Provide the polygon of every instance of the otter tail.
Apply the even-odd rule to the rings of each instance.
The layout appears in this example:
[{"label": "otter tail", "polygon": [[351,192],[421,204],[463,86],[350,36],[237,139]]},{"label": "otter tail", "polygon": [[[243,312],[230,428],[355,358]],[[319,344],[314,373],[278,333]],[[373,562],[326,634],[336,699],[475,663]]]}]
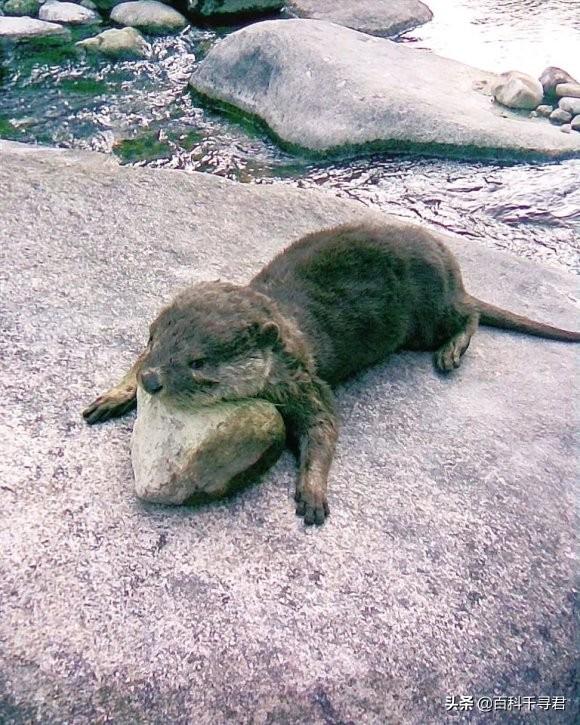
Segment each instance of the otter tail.
[{"label": "otter tail", "polygon": [[482,301],[468,295],[468,301],[480,313],[480,323],[487,326],[492,326],[508,330],[512,330],[547,339],[570,342],[580,342],[580,333],[566,330],[542,323]]}]

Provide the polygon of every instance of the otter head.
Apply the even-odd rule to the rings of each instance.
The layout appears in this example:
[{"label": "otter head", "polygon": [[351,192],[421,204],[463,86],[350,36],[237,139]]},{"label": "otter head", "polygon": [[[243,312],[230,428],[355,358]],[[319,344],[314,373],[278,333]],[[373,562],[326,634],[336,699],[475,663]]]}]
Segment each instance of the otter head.
[{"label": "otter head", "polygon": [[149,344],[138,375],[139,383],[148,393],[169,398],[174,402],[189,405],[210,405],[219,401],[259,396],[267,386],[281,329],[275,319],[268,298],[248,288],[214,282],[198,284],[179,294],[169,306],[162,310],[151,326]]}]

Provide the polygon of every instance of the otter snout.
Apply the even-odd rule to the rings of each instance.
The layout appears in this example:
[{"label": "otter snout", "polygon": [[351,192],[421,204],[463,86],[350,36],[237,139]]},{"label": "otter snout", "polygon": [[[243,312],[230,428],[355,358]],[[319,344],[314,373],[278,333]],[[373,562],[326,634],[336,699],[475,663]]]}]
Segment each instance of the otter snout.
[{"label": "otter snout", "polygon": [[139,377],[140,383],[147,393],[154,394],[160,391],[163,386],[157,371],[151,369],[140,372]]}]

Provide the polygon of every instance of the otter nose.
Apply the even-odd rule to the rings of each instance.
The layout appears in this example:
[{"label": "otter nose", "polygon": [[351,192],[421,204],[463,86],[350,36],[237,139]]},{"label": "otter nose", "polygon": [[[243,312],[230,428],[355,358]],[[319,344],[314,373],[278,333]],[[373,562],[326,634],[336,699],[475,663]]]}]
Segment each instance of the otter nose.
[{"label": "otter nose", "polygon": [[142,386],[148,393],[153,394],[157,393],[163,387],[159,377],[158,373],[153,370],[148,370],[141,373],[140,377]]}]

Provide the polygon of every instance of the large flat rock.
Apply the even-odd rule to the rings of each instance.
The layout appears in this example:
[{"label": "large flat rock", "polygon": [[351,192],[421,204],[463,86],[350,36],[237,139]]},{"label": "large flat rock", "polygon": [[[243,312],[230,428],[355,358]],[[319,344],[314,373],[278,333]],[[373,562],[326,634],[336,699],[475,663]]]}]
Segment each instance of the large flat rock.
[{"label": "large flat rock", "polygon": [[[130,454],[131,417],[89,429],[80,418],[80,408],[121,375],[147,338],[147,323],[178,287],[203,279],[245,281],[278,251],[300,235],[370,213],[356,203],[281,186],[236,185],[216,177],[172,171],[124,168],[102,155],[34,149],[0,141],[0,244],[3,276],[0,349],[3,397],[0,443],[0,602],[0,681],[2,722],[227,723],[440,723],[446,721],[445,695],[572,696],[574,667],[573,598],[574,487],[577,470],[573,381],[577,347],[484,329],[475,338],[459,372],[444,379],[433,372],[430,354],[404,353],[338,389],[338,402],[343,424],[330,486],[331,519],[320,529],[306,531],[291,501],[296,464],[286,453],[259,484],[231,500],[193,510],[141,504],[133,494]],[[577,327],[573,276],[451,238],[473,293],[549,321]],[[539,712],[541,723],[573,723],[576,715],[570,702],[566,711]],[[469,722],[480,721],[474,705]]]},{"label": "large flat rock", "polygon": [[362,32],[383,37],[393,37],[430,21],[433,15],[429,7],[419,0],[358,0],[354,2],[350,0],[290,0],[287,5],[288,11],[296,17],[330,21],[353,29]]},{"label": "large flat rock", "polygon": [[295,19],[266,21],[249,26],[230,35],[214,46],[192,75],[189,85],[213,101],[233,106],[262,120],[286,144],[318,152],[339,151],[346,155],[377,149],[424,150],[435,153],[451,153],[469,157],[487,154],[510,156],[557,156],[580,155],[580,135],[562,133],[545,119],[532,119],[493,103],[490,94],[498,76],[431,53],[358,32],[323,21]]}]

